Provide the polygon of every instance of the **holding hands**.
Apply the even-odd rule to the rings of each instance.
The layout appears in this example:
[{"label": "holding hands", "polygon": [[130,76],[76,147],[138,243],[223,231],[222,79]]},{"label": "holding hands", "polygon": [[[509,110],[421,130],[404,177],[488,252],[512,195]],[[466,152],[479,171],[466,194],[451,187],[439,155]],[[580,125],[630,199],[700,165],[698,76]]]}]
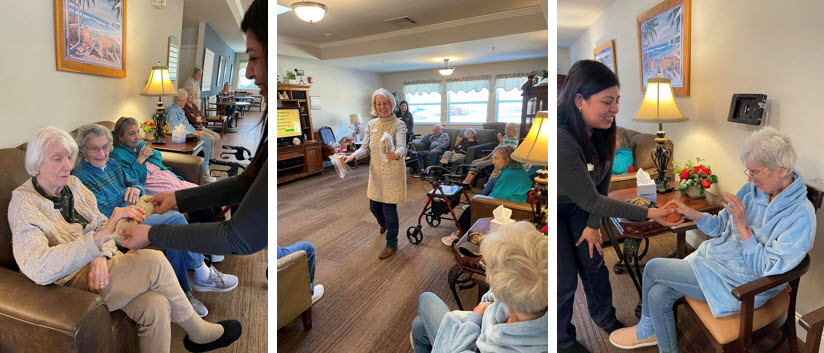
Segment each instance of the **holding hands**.
[{"label": "holding hands", "polygon": [[146,202],[153,203],[155,206],[155,213],[161,214],[165,213],[171,209],[177,207],[176,198],[174,192],[163,192],[159,193],[153,197],[145,199]]},{"label": "holding hands", "polygon": [[676,200],[673,200],[669,202],[663,207],[667,208],[671,205],[675,205],[675,211],[679,213],[684,216],[684,218],[692,220],[696,222],[700,221],[703,217],[703,214],[691,208]]}]

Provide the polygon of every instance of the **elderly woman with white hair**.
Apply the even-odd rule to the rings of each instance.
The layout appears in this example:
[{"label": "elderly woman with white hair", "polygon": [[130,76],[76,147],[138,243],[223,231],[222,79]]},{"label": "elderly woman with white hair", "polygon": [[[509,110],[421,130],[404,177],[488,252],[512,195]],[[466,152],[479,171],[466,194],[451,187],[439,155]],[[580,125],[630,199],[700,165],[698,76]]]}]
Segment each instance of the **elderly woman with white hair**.
[{"label": "elderly woman with white hair", "polygon": [[186,89],[187,95],[187,99],[183,109],[186,117],[189,122],[197,131],[201,131],[207,137],[211,140],[211,151],[220,151],[220,141],[221,137],[218,133],[207,128],[205,128],[205,118],[201,112],[200,108],[195,105],[198,99],[196,95],[198,95],[194,88],[188,87]]},{"label": "elderly woman with white hair", "polygon": [[203,133],[203,131],[199,131],[193,126],[189,122],[185,114],[184,109],[189,94],[183,89],[178,89],[177,95],[174,99],[173,104],[166,108],[167,121],[170,131],[179,125],[184,125],[187,136],[196,136],[204,141],[203,147],[204,159],[204,179],[209,182],[213,182],[217,180],[210,175],[209,166],[209,162],[211,158],[212,148],[213,143],[211,138]]},{"label": "elderly woman with white hair", "polygon": [[[517,135],[517,125],[511,122],[506,124],[504,135],[499,133],[497,136],[499,143],[498,147],[503,146],[510,146],[514,149],[518,149],[519,138]],[[469,185],[476,177],[478,172],[479,171],[492,165],[492,161],[494,156],[494,151],[490,153],[490,154],[479,159],[474,160],[471,164],[472,168],[463,182],[463,184]],[[492,177],[497,176],[501,171],[497,169],[493,172]]]},{"label": "elderly woman with white hair", "polygon": [[546,235],[536,230],[534,225],[524,220],[502,227],[498,231],[488,234],[479,244],[486,270],[486,276],[490,289],[472,312],[450,311],[444,302],[432,293],[426,292],[418,298],[418,314],[413,321],[410,337],[415,353],[435,352],[439,353],[471,351],[476,352],[548,352],[548,240]]},{"label": "elderly woman with white hair", "polygon": [[[717,216],[698,212],[677,201],[669,202],[676,204],[678,212],[697,223],[698,229],[713,238],[702,243],[697,250],[684,259],[655,258],[649,261],[645,267],[642,294],[642,317],[637,326],[615,330],[609,337],[613,345],[626,349],[657,345],[661,353],[677,352],[675,319],[672,308],[675,301],[684,296],[707,302],[714,317],[724,317],[740,312],[740,302],[731,295],[732,289],[762,277],[782,274],[796,267],[812,247],[816,228],[814,208],[806,196],[807,190],[801,175],[795,168],[796,156],[791,139],[768,126],[756,132],[745,140],[740,157],[746,168],[748,182],[736,194],[724,193],[724,209]],[[785,286],[779,286],[755,296],[755,308],[759,307],[783,290]]]},{"label": "elderly woman with white hair", "polygon": [[[374,92],[371,99],[372,105],[372,114],[379,117],[369,121],[366,126],[363,146],[351,155],[345,157],[344,162],[348,163],[357,158],[361,158],[369,153],[371,157],[367,194],[370,204],[370,209],[380,226],[380,234],[386,233],[386,246],[379,255],[379,259],[384,259],[390,257],[397,251],[399,223],[397,205],[404,202],[406,197],[406,169],[402,157],[406,155],[406,135],[407,129],[405,123],[393,114],[393,110],[396,104],[395,98],[388,90],[381,88]],[[387,132],[394,141],[394,151],[382,151],[381,144],[382,137]],[[382,160],[381,153],[385,156],[387,161]]]},{"label": "elderly woman with white hair", "polygon": [[115,208],[108,219],[98,210],[95,196],[71,172],[73,161],[77,157],[78,146],[68,133],[53,127],[45,127],[36,131],[29,141],[25,161],[26,170],[33,177],[13,191],[8,214],[15,260],[23,274],[40,285],[57,284],[89,291],[101,295],[110,311],[122,310],[139,325],[138,340],[140,352],[170,352],[171,322],[178,323],[188,334],[184,339],[184,346],[191,351],[206,351],[227,346],[241,335],[241,325],[236,320],[228,320],[215,324],[204,321],[197,315],[178,284],[171,266],[162,253],[155,250],[138,250],[123,254],[118,252],[113,239],[117,222],[123,219],[133,219],[141,223],[145,218],[143,211],[133,206]]}]

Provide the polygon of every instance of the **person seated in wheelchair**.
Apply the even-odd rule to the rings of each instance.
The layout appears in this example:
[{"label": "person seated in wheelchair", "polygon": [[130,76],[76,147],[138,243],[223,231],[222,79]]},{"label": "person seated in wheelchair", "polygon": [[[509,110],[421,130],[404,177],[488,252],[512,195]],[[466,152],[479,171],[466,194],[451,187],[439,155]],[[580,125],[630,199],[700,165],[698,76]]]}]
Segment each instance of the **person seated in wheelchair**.
[{"label": "person seated in wheelchair", "polygon": [[[698,212],[675,200],[667,204],[677,204],[677,211],[683,216],[696,222],[699,230],[714,238],[701,243],[697,250],[684,259],[656,258],[648,262],[643,273],[642,314],[640,322],[635,326],[616,330],[610,336],[610,342],[617,347],[627,349],[656,345],[661,352],[675,352],[677,347],[673,304],[684,295],[707,303],[714,317],[728,316],[741,312],[740,302],[730,293],[734,288],[766,276],[779,275],[795,268],[812,248],[816,227],[814,209],[807,197],[807,189],[800,173],[794,169],[796,154],[789,137],[768,126],[753,133],[744,143],[739,159],[745,164],[748,181],[736,194],[724,193],[724,209],[716,215]],[[783,284],[755,296],[754,307],[758,308],[785,288]]]},{"label": "person seated in wheelchair", "polygon": [[[512,159],[511,156],[515,150],[512,146],[505,145],[496,147],[493,153],[493,164],[496,169],[501,170],[493,187],[489,188],[484,188],[482,195],[500,199],[518,202],[527,202],[529,192],[533,184],[532,179],[520,163]],[[458,220],[458,224],[460,229],[441,239],[444,245],[451,246],[453,241],[460,238],[461,234],[461,230],[465,232],[471,227],[471,206],[465,208]]]},{"label": "person seated in wheelchair", "polygon": [[[492,161],[494,154],[494,150],[490,154],[479,159],[474,160],[471,164],[471,169],[463,182],[466,185],[470,185],[480,171],[492,165]],[[519,141],[517,134],[517,124],[509,122],[506,126],[504,135],[498,134],[499,145],[496,147],[506,146],[510,146],[514,149],[517,149]],[[496,176],[500,173],[500,169],[496,169],[492,174],[492,176]]]},{"label": "person seated in wheelchair", "polygon": [[[440,158],[449,147],[450,141],[449,133],[443,132],[442,124],[435,124],[434,128],[420,141],[426,146],[426,150],[421,151],[417,151],[417,155],[420,172],[424,173],[427,166],[432,165],[437,165]],[[430,164],[427,164],[427,159],[429,159]]]},{"label": "person seated in wheelchair", "polygon": [[413,321],[410,337],[415,353],[428,352],[546,352],[548,348],[548,285],[548,239],[546,235],[536,230],[534,225],[524,220],[502,227],[497,231],[486,235],[479,246],[484,258],[487,280],[490,288],[473,311],[450,311],[446,304],[434,294],[429,292],[422,293],[418,299],[418,314]]},{"label": "person seated in wheelchair", "polygon": [[466,157],[467,150],[471,147],[479,145],[478,141],[475,140],[476,132],[473,128],[468,128],[464,133],[464,138],[460,140],[453,149],[454,150],[444,152],[441,162],[442,165],[446,167],[451,163],[456,162],[464,161]]}]

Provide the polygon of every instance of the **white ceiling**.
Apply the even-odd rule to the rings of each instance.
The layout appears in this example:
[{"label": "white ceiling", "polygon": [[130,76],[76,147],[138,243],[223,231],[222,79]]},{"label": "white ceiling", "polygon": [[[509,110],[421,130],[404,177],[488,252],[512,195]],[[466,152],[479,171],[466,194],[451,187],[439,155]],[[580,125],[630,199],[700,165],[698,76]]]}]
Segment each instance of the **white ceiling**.
[{"label": "white ceiling", "polygon": [[[373,72],[390,72],[442,67],[442,58],[449,57],[451,66],[503,61],[547,56],[548,44],[546,22],[538,0],[414,0],[383,0],[377,8],[374,1],[358,0],[319,0],[330,8],[322,21],[311,24],[298,19],[292,10],[277,16],[278,40],[305,48],[305,53],[312,53],[307,58],[319,59],[332,66]],[[407,16],[418,22],[404,28],[389,24],[383,20]],[[292,0],[277,0],[279,5],[290,7]],[[289,46],[278,45],[279,54],[294,55],[280,50]]]},{"label": "white ceiling", "polygon": [[245,52],[246,48],[244,35],[240,30],[240,23],[246,10],[251,4],[253,0],[184,0],[183,23],[183,28],[198,28],[200,22],[205,22],[236,52]]},{"label": "white ceiling", "polygon": [[608,7],[615,1],[613,0],[557,0],[557,13],[558,27],[557,31],[559,47],[570,47],[602,13]]}]

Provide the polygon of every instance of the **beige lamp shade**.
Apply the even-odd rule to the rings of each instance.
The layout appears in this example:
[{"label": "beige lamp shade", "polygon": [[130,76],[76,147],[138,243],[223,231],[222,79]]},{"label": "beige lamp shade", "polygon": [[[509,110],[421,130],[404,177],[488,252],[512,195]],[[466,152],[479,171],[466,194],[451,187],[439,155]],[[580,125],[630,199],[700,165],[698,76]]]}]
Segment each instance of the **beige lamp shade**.
[{"label": "beige lamp shade", "polygon": [[526,137],[520,145],[510,157],[516,161],[544,166],[548,166],[548,139],[550,130],[547,111],[541,111],[536,114],[535,119]]},{"label": "beige lamp shade", "polygon": [[150,72],[150,76],[144,88],[141,92],[140,95],[157,96],[173,96],[178,94],[176,90],[171,82],[167,66],[161,66],[159,62],[158,65],[153,67]]},{"label": "beige lamp shade", "polygon": [[661,123],[685,122],[689,119],[682,114],[675,100],[671,85],[671,80],[668,78],[662,78],[659,73],[659,77],[649,78],[645,96],[641,106],[632,120],[636,122]]},{"label": "beige lamp shade", "polygon": [[350,114],[349,119],[350,119],[350,123],[353,124],[357,122],[360,123],[362,122],[362,119],[360,114]]}]

